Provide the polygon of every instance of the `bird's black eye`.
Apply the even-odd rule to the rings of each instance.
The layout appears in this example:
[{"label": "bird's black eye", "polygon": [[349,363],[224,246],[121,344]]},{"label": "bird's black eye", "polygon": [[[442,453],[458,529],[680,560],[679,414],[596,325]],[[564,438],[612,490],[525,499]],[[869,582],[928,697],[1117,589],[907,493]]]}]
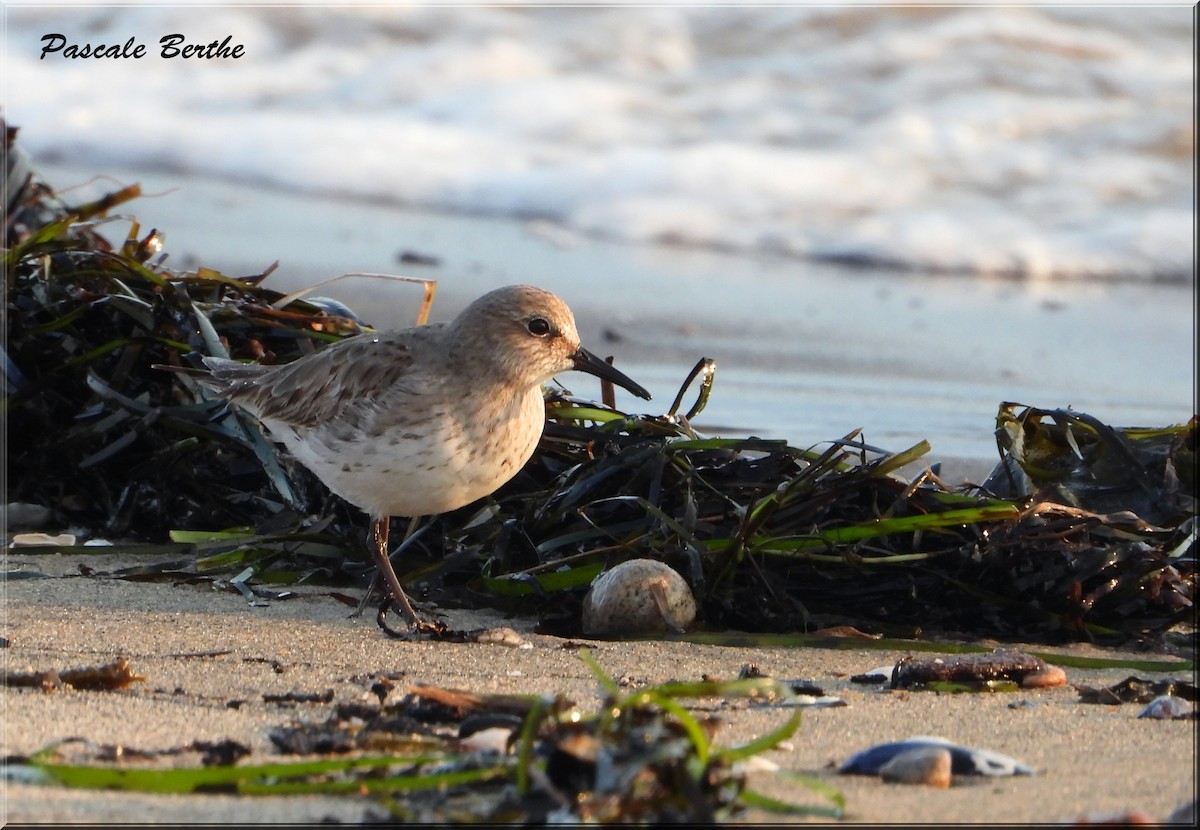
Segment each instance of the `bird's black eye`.
[{"label": "bird's black eye", "polygon": [[543,318],[535,317],[530,320],[527,324],[527,330],[536,337],[543,337],[547,335],[551,332],[551,326],[549,322]]}]

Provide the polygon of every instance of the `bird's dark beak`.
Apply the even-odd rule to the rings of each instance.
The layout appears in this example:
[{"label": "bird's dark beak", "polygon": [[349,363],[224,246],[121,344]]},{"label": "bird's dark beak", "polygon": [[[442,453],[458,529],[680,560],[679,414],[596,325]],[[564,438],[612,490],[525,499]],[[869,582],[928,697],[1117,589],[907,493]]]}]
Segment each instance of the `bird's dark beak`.
[{"label": "bird's dark beak", "polygon": [[586,372],[620,386],[640,397],[647,400],[651,399],[650,393],[611,365],[585,349],[581,347],[572,357],[575,370]]}]

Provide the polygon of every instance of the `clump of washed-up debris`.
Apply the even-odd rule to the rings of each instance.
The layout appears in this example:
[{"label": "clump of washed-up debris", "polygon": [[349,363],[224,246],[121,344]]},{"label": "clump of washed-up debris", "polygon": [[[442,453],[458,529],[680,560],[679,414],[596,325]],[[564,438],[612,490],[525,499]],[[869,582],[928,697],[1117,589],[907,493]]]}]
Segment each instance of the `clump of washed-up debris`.
[{"label": "clump of washed-up debris", "polygon": [[[625,691],[585,652],[580,653],[601,684],[601,702],[595,712],[584,711],[562,696],[482,694],[415,683],[400,687],[383,677],[373,686],[380,702],[336,703],[326,720],[297,721],[275,728],[269,737],[281,757],[260,758],[241,741],[195,742],[152,752],[64,741],[26,758],[9,759],[23,780],[73,787],[164,793],[223,792],[242,795],[353,795],[367,798],[390,819],[421,822],[482,820],[541,824],[548,821],[620,823],[725,821],[754,809],[777,814],[841,818],[845,802],[835,789],[811,777],[780,772],[812,797],[806,803],[785,802],[750,789],[744,762],[778,746],[794,734],[800,723],[800,710],[786,706],[794,695],[788,684],[765,677],[673,683]],[[721,719],[692,711],[690,701],[742,701],[780,707],[780,725],[745,744],[725,745],[717,741]]]}]

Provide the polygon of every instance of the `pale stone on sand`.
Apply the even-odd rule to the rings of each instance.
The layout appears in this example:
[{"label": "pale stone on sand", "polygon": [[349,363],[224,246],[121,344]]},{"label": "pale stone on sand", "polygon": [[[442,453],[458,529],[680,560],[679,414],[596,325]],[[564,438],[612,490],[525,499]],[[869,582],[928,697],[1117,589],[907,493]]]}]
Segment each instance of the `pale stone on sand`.
[{"label": "pale stone on sand", "polygon": [[673,569],[660,561],[648,559],[634,559],[619,564],[594,580],[584,600],[582,619],[582,629],[585,636],[660,634],[669,631],[682,632],[694,622],[697,612],[696,602],[688,583]]},{"label": "pale stone on sand", "polygon": [[946,749],[938,747],[921,747],[901,753],[880,768],[880,776],[886,782],[923,785],[940,788],[950,787],[951,778],[952,758],[951,753]]}]

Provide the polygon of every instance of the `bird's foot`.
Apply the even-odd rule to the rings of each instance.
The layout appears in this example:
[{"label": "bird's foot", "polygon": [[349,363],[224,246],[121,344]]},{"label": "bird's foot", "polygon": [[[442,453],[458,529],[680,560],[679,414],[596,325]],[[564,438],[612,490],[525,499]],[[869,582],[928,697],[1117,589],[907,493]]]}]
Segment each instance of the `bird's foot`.
[{"label": "bird's foot", "polygon": [[407,613],[400,612],[407,624],[407,631],[403,631],[393,628],[387,624],[387,613],[396,604],[394,599],[390,596],[385,598],[378,610],[376,620],[382,631],[390,637],[397,639],[411,639],[415,636],[426,635],[438,636],[445,633],[448,629],[444,622],[439,621],[431,622],[423,620],[414,613],[410,617]]}]

